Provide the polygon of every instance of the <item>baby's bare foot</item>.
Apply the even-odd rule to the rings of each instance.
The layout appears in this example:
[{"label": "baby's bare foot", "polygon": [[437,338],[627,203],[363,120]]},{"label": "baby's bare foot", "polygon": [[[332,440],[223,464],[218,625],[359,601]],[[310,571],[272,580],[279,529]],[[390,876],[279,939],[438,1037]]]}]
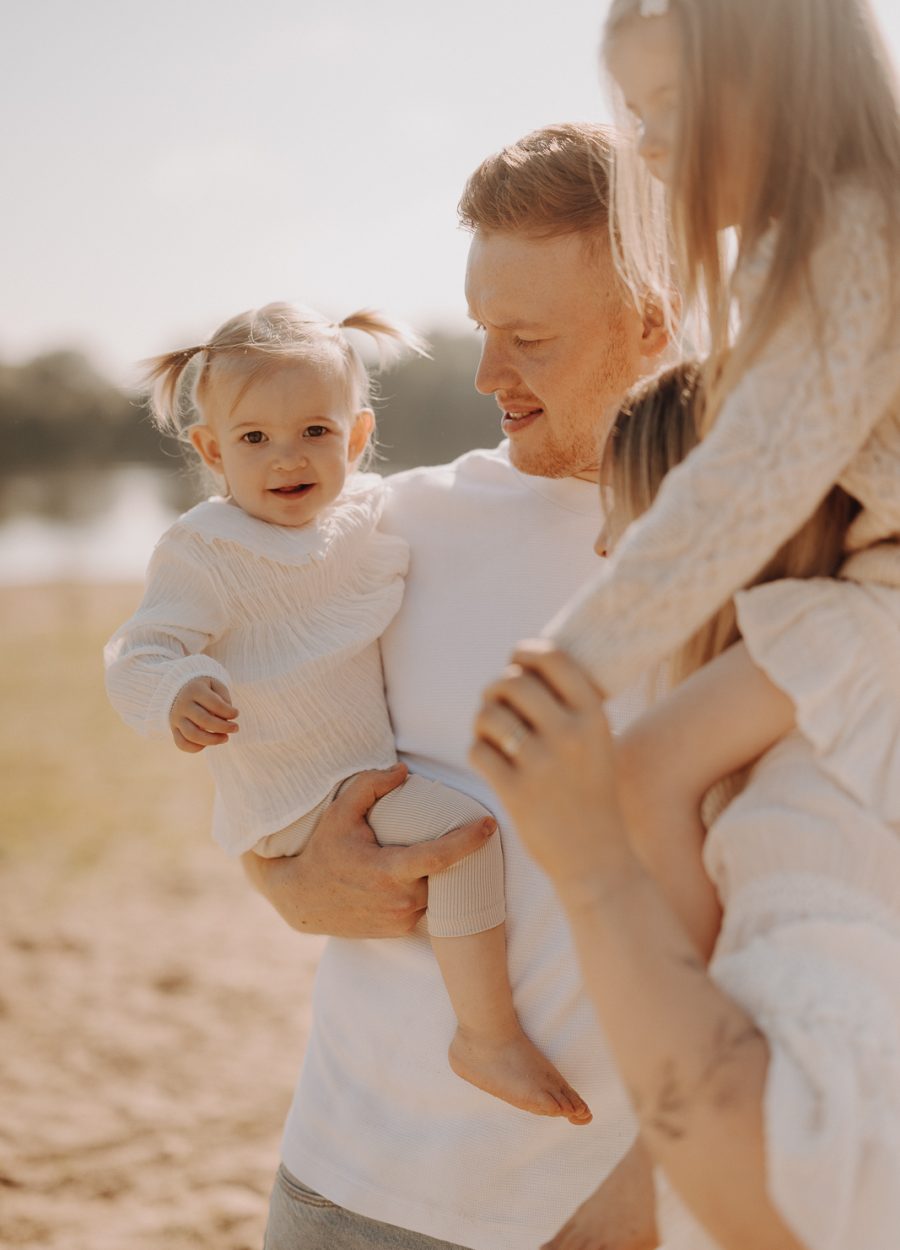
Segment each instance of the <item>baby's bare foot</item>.
[{"label": "baby's bare foot", "polygon": [[449,1049],[450,1066],[458,1076],[486,1092],[523,1110],[540,1115],[565,1117],[574,1125],[585,1125],[591,1121],[592,1115],[586,1103],[564,1079],[556,1068],[521,1031],[502,1039],[476,1038],[459,1027]]}]

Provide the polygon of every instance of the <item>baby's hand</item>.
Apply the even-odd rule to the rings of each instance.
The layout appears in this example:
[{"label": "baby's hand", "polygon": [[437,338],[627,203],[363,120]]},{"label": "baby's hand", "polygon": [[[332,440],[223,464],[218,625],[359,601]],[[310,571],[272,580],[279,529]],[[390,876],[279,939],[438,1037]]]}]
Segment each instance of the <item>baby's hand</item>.
[{"label": "baby's hand", "polygon": [[239,711],[231,704],[229,690],[219,681],[209,678],[198,678],[190,681],[182,687],[175,699],[169,714],[169,723],[176,746],[183,751],[191,753],[199,752],[207,746],[223,744],[228,741],[228,736],[240,728],[235,722]]}]

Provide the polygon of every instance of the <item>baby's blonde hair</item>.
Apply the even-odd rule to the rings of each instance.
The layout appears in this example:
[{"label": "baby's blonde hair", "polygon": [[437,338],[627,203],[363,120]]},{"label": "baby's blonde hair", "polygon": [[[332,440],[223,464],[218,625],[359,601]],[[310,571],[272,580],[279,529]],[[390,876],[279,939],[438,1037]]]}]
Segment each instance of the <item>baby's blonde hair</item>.
[{"label": "baby's blonde hair", "polygon": [[[703,368],[698,361],[687,361],[639,384],[630,392],[613,425],[604,455],[601,477],[611,489],[614,527],[619,532],[650,508],[666,476],[699,443],[698,412],[702,408]],[[756,585],[786,578],[828,577],[834,575],[841,564],[845,532],[859,506],[841,487],[834,487],[802,527],[785,542],[748,585]],[[735,609],[731,599],[666,662],[666,683],[674,686],[739,639]]]},{"label": "baby's blonde hair", "polygon": [[380,367],[385,367],[405,349],[427,356],[426,342],[409,327],[370,307],[355,312],[336,323],[313,309],[284,302],[272,302],[258,309],[247,310],[223,323],[206,342],[153,357],[143,362],[143,380],[148,390],[151,415],[158,428],[185,441],[190,427],[205,418],[204,407],[213,384],[229,374],[243,382],[235,403],[252,382],[287,364],[305,362],[334,368],[341,374],[347,389],[348,406],[354,411],[371,405],[372,381],[363,359],[345,332],[355,330],[369,334],[377,349]]},{"label": "baby's blonde hair", "polygon": [[[663,215],[667,192],[652,179],[637,154],[633,122],[628,122],[621,94],[613,91],[632,141],[623,139],[614,187],[613,246],[621,274],[636,295],[649,288],[662,289],[672,269],[672,252],[687,305],[702,308],[710,333],[710,384],[704,430],[713,422],[724,398],[758,356],[797,298],[807,298],[810,257],[819,241],[830,198],[841,183],[853,182],[875,193],[884,204],[889,257],[900,249],[900,112],[896,77],[868,0],[671,0],[666,7],[678,22],[681,34],[680,131],[674,155],[675,178],[668,194],[672,233],[667,236]],[[728,143],[728,94],[737,92],[752,106],[750,150],[742,154],[748,165],[748,194],[737,221],[738,261],[752,254],[774,221],[778,222],[777,242],[761,294],[726,358],[735,304],[723,243],[715,172]],[[647,0],[611,0],[603,41],[606,48],[626,24],[639,21]],[[898,297],[897,269],[890,274],[895,302]]]}]

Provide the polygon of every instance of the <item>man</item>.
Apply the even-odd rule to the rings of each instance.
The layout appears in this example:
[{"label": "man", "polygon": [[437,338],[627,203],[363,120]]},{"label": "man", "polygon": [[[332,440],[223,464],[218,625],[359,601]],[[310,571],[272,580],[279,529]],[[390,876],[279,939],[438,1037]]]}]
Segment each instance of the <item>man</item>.
[{"label": "man", "polygon": [[[615,275],[609,246],[606,196],[612,151],[608,134],[600,127],[573,124],[540,130],[485,161],[468,182],[460,206],[461,222],[473,232],[466,283],[469,307],[485,338],[475,386],[496,396],[508,442],[440,468],[415,470],[392,479],[384,526],[411,545],[411,571],[403,607],[383,642],[386,688],[399,750],[412,769],[472,793],[500,818],[505,860],[509,968],[517,1007],[524,1029],[589,1103],[595,1116],[589,1127],[529,1116],[463,1083],[450,1072],[446,1054],[455,1022],[426,940],[410,933],[426,902],[424,874],[439,871],[483,843],[486,832],[473,827],[412,848],[379,848],[363,820],[369,805],[403,777],[370,773],[345,791],[297,860],[248,861],[248,873],[295,928],[335,935],[324,952],[317,982],[312,1033],[287,1127],[266,1242],[268,1250],[393,1246],[417,1250],[521,1250],[547,1239],[606,1175],[599,1199],[609,1204],[607,1246],[619,1250],[654,1244],[646,1225],[634,1227],[628,1168],[614,1171],[635,1137],[628,1102],[582,990],[565,923],[547,881],[524,853],[490,792],[468,769],[466,757],[481,689],[500,672],[517,640],[535,634],[596,568],[592,545],[601,522],[596,482],[599,452],[624,390],[652,365],[667,343],[662,328],[633,309]],[[620,721],[639,707],[635,698],[612,712]]]}]

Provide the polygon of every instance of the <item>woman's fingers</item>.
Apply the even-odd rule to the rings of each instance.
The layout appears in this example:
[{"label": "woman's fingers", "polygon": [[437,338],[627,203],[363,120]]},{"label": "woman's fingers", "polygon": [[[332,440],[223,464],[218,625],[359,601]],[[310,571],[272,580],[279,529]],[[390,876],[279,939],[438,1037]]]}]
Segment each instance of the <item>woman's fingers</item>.
[{"label": "woman's fingers", "polygon": [[469,753],[469,762],[473,769],[483,777],[502,799],[506,800],[509,795],[509,786],[516,776],[514,767],[507,757],[486,740],[478,738],[471,747]]},{"label": "woman's fingers", "polygon": [[571,656],[559,649],[550,640],[539,639],[523,642],[517,647],[512,658],[514,663],[528,673],[538,676],[563,704],[576,711],[588,710],[604,699],[603,695],[594,684],[589,675]]},{"label": "woman's fingers", "polygon": [[486,689],[483,695],[483,706],[505,705],[521,720],[532,729],[548,733],[557,731],[569,710],[561,701],[556,693],[546,682],[540,674],[525,671],[517,665],[511,665],[505,675]]},{"label": "woman's fingers", "polygon": [[476,739],[487,743],[511,761],[515,761],[528,738],[534,735],[535,729],[533,725],[527,722],[509,705],[498,700],[486,700],[476,717],[474,728]]}]

